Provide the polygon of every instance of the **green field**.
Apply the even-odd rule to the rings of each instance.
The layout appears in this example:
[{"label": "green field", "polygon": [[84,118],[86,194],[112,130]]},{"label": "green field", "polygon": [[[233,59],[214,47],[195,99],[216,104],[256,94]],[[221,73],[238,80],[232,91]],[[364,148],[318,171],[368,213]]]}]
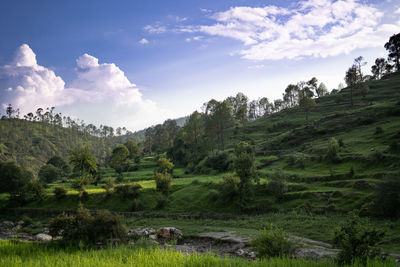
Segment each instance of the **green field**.
[{"label": "green field", "polygon": [[[336,264],[322,261],[312,261],[284,258],[276,258],[265,260],[248,261],[243,259],[231,258],[222,258],[211,254],[207,255],[198,255],[196,254],[188,255],[169,249],[146,248],[121,246],[117,248],[112,248],[95,250],[57,249],[59,248],[46,245],[39,245],[30,243],[15,243],[11,241],[0,241],[0,266],[41,266],[45,267],[62,266],[83,266],[87,267],[94,266],[172,266],[267,266],[275,267],[292,266],[310,267],[325,266],[336,266]],[[375,267],[384,266],[397,266],[393,261],[389,260],[384,262],[374,261],[368,262],[367,266]],[[356,263],[350,266],[362,266],[364,265]]]}]

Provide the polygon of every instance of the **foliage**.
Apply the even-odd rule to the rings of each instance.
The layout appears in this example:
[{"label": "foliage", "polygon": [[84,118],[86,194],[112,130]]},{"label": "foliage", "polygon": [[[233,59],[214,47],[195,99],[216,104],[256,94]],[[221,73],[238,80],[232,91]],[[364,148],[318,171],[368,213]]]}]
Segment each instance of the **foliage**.
[{"label": "foliage", "polygon": [[384,45],[385,49],[389,52],[388,56],[388,60],[394,63],[397,71],[400,71],[400,33],[399,33],[390,37],[389,41]]},{"label": "foliage", "polygon": [[161,158],[157,161],[158,167],[158,168],[157,172],[165,174],[168,173],[170,173],[174,165],[169,159],[165,158]]},{"label": "foliage", "polygon": [[23,168],[19,167],[16,163],[12,162],[0,162],[0,193],[20,194],[25,184],[29,183],[33,177],[32,173]]},{"label": "foliage", "polygon": [[156,188],[163,193],[168,193],[168,191],[171,185],[172,179],[172,178],[171,174],[167,173],[162,173],[156,172],[155,175]]},{"label": "foliage", "polygon": [[241,142],[236,145],[235,152],[234,168],[236,173],[240,179],[239,189],[241,201],[243,201],[246,195],[249,191],[249,188],[251,180],[257,180],[254,163],[254,156],[252,148],[247,142]]},{"label": "foliage", "polygon": [[120,217],[111,213],[108,211],[98,211],[93,215],[86,209],[80,207],[74,215],[67,216],[65,215],[52,219],[49,226],[50,234],[53,236],[57,236],[61,235],[63,241],[78,244],[93,245],[98,242],[105,243],[110,239],[118,239],[122,242],[127,240],[126,231],[124,226]]},{"label": "foliage", "polygon": [[89,175],[82,175],[84,176],[77,177],[72,180],[71,187],[79,192],[81,196],[85,191],[85,186],[86,186],[94,181],[93,177]]},{"label": "foliage", "polygon": [[123,199],[134,199],[138,197],[140,189],[142,189],[142,186],[138,184],[127,184],[123,185],[119,185],[115,187],[115,193],[122,196]]},{"label": "foliage", "polygon": [[91,153],[89,151],[88,147],[85,147],[81,149],[73,149],[70,155],[70,162],[73,166],[74,167],[74,171],[78,172],[80,176],[88,175],[92,176],[96,174],[98,170],[97,164],[95,159]]},{"label": "foliage", "polygon": [[326,156],[326,157],[329,161],[336,162],[338,161],[338,153],[340,149],[340,147],[339,143],[335,137],[331,138],[328,148],[328,150]]},{"label": "foliage", "polygon": [[233,159],[231,155],[231,154],[226,151],[211,151],[203,160],[199,162],[195,168],[194,172],[197,173],[201,173],[206,174],[210,172],[211,170],[215,170],[219,172],[225,172],[233,169],[232,164],[233,166]]},{"label": "foliage", "polygon": [[42,183],[38,180],[36,179],[32,179],[24,186],[23,193],[23,197],[27,200],[41,200],[44,198],[45,194],[45,190]]},{"label": "foliage", "polygon": [[282,229],[271,224],[268,229],[264,228],[256,237],[250,244],[256,249],[258,256],[262,258],[279,257],[283,257],[291,255],[294,251],[294,247],[292,243],[288,240],[288,236]]},{"label": "foliage", "polygon": [[380,249],[375,246],[383,239],[384,232],[376,230],[369,222],[360,218],[353,213],[350,218],[335,230],[333,242],[337,247],[341,249],[337,259],[340,264],[352,264],[357,259],[361,260],[365,265],[368,258],[373,258],[380,255]]},{"label": "foliage", "polygon": [[67,190],[65,187],[58,186],[54,188],[54,194],[55,198],[59,200],[64,198],[66,196],[68,191]]},{"label": "foliage", "polygon": [[51,164],[46,164],[42,166],[39,171],[38,176],[41,182],[46,183],[51,183],[53,182],[61,179],[61,170],[53,165]]},{"label": "foliage", "polygon": [[105,178],[104,185],[101,187],[105,189],[107,194],[109,195],[113,192],[115,185],[115,179],[113,178],[107,178],[106,180]]},{"label": "foliage", "polygon": [[126,146],[122,145],[121,145],[117,147],[112,151],[112,154],[110,158],[109,165],[111,167],[118,173],[122,173],[126,168],[127,164],[127,160],[130,155],[130,152]]},{"label": "foliage", "polygon": [[400,180],[399,175],[391,177],[386,181],[379,183],[376,188],[375,193],[375,200],[374,209],[376,214],[387,217],[395,218],[400,217]]},{"label": "foliage", "polygon": [[71,170],[70,171],[70,167],[66,161],[62,157],[58,156],[52,156],[47,162],[47,164],[50,164],[61,170],[63,172],[60,174],[64,175],[64,176],[69,174]]},{"label": "foliage", "polygon": [[123,145],[128,149],[129,153],[129,158],[132,159],[139,158],[140,160],[140,156],[142,153],[142,148],[136,143],[132,141],[128,141]]},{"label": "foliage", "polygon": [[230,175],[228,175],[223,177],[223,181],[220,183],[221,187],[221,194],[228,200],[232,200],[236,198],[240,195],[239,189],[240,183],[240,179],[237,177]]}]

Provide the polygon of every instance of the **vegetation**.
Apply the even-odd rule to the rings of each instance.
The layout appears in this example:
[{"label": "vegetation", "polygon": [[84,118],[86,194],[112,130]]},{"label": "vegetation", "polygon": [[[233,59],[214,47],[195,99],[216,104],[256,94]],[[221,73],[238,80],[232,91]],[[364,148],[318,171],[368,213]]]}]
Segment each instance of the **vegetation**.
[{"label": "vegetation", "polygon": [[294,246],[288,239],[287,235],[281,228],[271,225],[268,229],[264,228],[260,234],[253,240],[251,244],[256,250],[260,258],[279,257],[286,257],[291,255],[294,251]]}]

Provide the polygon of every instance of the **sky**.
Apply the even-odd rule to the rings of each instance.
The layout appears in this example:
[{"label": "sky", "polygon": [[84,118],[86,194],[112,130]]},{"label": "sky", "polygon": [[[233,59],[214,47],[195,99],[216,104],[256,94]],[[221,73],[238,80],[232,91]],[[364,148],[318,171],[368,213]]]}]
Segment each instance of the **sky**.
[{"label": "sky", "polygon": [[40,108],[55,107],[57,112],[98,125],[123,126],[132,131],[139,130],[164,121],[169,118],[176,118],[188,115],[211,99],[222,100],[241,91],[251,99],[267,97],[271,100],[281,98],[285,87],[289,84],[316,77],[330,89],[337,88],[339,83],[343,82],[344,73],[356,57],[363,56],[368,63],[364,68],[365,73],[369,73],[371,65],[377,57],[387,57],[384,45],[392,35],[400,32],[400,0],[304,0],[300,1],[272,0],[212,0],[155,0],[139,1],[117,0],[54,1],[50,0],[2,0],[0,11],[0,101],[2,107],[0,114],[5,114],[4,106],[10,103],[24,114]]}]

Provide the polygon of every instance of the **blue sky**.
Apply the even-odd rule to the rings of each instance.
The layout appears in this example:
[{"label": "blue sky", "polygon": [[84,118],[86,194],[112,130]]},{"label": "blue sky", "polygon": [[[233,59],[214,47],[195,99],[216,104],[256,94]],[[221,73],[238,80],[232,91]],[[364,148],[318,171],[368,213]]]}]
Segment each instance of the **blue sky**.
[{"label": "blue sky", "polygon": [[[400,1],[315,0],[293,1],[192,1],[154,1],[13,1],[3,0],[0,11],[0,104],[11,103],[23,112],[34,110],[38,107],[56,106],[58,111],[99,125],[124,126],[132,130],[137,130],[168,119],[187,115],[212,98],[221,100],[240,91],[252,98],[267,96],[271,100],[279,98],[287,84],[309,79],[315,76],[332,90],[342,81],[345,70],[351,65],[354,58],[362,54],[371,64],[376,57],[386,56],[383,46],[391,35],[400,32]],[[369,72],[370,64],[364,69]]]}]

